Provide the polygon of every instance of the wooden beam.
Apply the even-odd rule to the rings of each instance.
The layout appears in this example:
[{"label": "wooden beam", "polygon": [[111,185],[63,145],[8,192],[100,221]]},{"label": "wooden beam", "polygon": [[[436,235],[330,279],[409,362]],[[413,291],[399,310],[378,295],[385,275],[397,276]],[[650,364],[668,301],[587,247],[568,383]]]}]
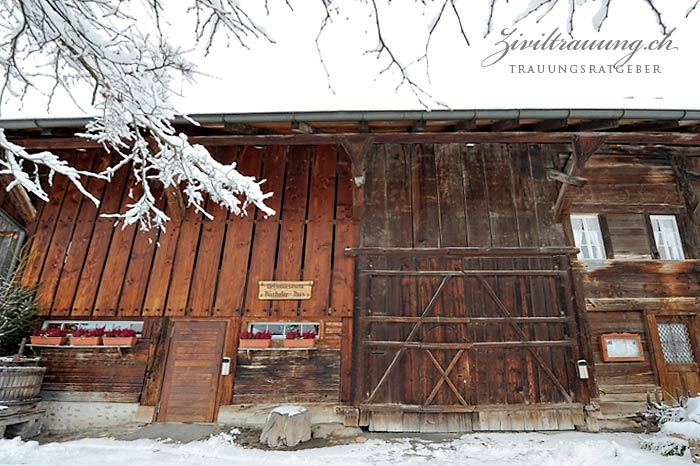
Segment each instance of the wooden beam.
[{"label": "wooden beam", "polygon": [[582,187],[586,185],[587,180],[582,177],[568,175],[565,173],[552,169],[548,169],[547,174],[547,179],[558,181],[562,183],[572,185],[578,187]]},{"label": "wooden beam", "polygon": [[458,132],[466,132],[471,131],[477,128],[477,125],[475,120],[465,120],[461,121],[458,121],[454,126],[454,130]]},{"label": "wooden beam", "polygon": [[411,132],[425,132],[427,128],[426,121],[424,120],[418,120],[413,124],[411,128]]},{"label": "wooden beam", "polygon": [[638,156],[640,157],[661,155],[666,156],[686,156],[691,157],[696,156],[700,156],[700,149],[692,147],[673,146],[656,144],[652,145],[630,144],[603,144],[597,154],[613,155]]},{"label": "wooden beam", "polygon": [[305,134],[312,134],[316,132],[315,128],[308,124],[308,123],[296,121],[293,121],[291,125],[291,129],[293,132]]},{"label": "wooden beam", "polygon": [[[596,134],[580,134],[573,137],[573,151],[565,170],[565,174],[570,177],[578,177],[582,172],[588,159],[601,147],[606,140],[605,136],[600,136]],[[570,202],[567,198],[566,194],[569,184],[567,183],[562,183],[554,208],[555,222],[560,224],[564,215],[569,210]]]},{"label": "wooden beam", "polygon": [[[520,143],[543,144],[554,144],[571,143],[573,137],[578,133],[569,131],[537,132],[520,131],[500,132],[466,131],[460,132],[435,132],[413,133],[400,132],[370,133],[374,144],[389,144],[396,143],[403,144],[496,143],[511,144]],[[341,144],[343,138],[368,137],[368,133],[352,133],[278,134],[261,135],[227,135],[193,136],[189,137],[190,142],[205,145],[209,147],[229,145],[294,145]],[[596,132],[591,134],[606,138],[607,144],[615,145],[652,146],[660,145],[671,146],[700,146],[700,133],[670,132]],[[100,148],[100,144],[77,137],[68,138],[10,138],[12,142],[30,150]],[[687,155],[700,155],[699,153]]]},{"label": "wooden beam", "polygon": [[353,217],[358,220],[362,218],[364,210],[365,159],[373,144],[373,137],[366,135],[356,135],[354,136],[341,137],[339,141],[341,145],[351,158],[352,163],[353,185]]},{"label": "wooden beam", "polygon": [[259,134],[259,130],[256,128],[247,124],[230,122],[226,122],[224,125],[224,130],[229,133],[238,134],[243,134],[252,135]]},{"label": "wooden beam", "polygon": [[530,125],[526,125],[522,128],[532,131],[550,131],[560,129],[569,126],[569,123],[567,119],[556,119],[554,120],[544,120]]},{"label": "wooden beam", "polygon": [[491,125],[488,130],[492,132],[499,132],[508,131],[520,127],[520,122],[516,119],[505,120],[499,121]]},{"label": "wooden beam", "polygon": [[619,119],[609,119],[607,120],[593,120],[573,125],[568,128],[571,130],[577,132],[591,131],[598,130],[617,128],[619,125]]},{"label": "wooden beam", "polygon": [[453,255],[477,257],[481,256],[486,257],[516,257],[539,256],[570,255],[574,255],[578,254],[578,248],[574,247],[557,247],[523,248],[518,247],[506,248],[488,248],[466,247],[440,248],[393,248],[371,247],[360,247],[356,248],[345,248],[345,254],[353,256],[360,255],[383,256],[436,256],[436,257]]},{"label": "wooden beam", "polygon": [[[30,224],[36,220],[37,211],[29,195],[23,186],[19,185],[15,185],[8,193],[9,199],[13,206],[17,209],[17,213],[26,224]],[[3,175],[0,179],[0,184],[4,190],[10,185],[12,181],[9,175]]]}]

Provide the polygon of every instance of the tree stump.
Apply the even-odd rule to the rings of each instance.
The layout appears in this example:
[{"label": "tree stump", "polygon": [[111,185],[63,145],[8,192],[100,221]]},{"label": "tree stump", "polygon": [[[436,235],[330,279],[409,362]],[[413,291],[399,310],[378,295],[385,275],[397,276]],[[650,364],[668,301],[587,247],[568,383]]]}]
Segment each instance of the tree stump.
[{"label": "tree stump", "polygon": [[260,441],[272,448],[277,448],[282,446],[293,447],[300,443],[311,439],[311,430],[310,415],[307,409],[301,406],[288,405],[275,408],[268,416],[266,422],[261,434]]}]

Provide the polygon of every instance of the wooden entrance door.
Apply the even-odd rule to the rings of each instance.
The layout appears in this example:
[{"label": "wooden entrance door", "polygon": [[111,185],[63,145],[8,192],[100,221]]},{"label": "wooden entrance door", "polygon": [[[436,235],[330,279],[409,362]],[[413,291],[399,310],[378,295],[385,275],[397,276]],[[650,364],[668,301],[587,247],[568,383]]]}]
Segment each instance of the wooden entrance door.
[{"label": "wooden entrance door", "polygon": [[699,338],[698,315],[682,314],[666,315],[658,313],[648,315],[648,320],[655,360],[659,374],[660,383],[664,392],[674,397],[682,396],[696,396],[700,393],[699,350]]},{"label": "wooden entrance door", "polygon": [[227,325],[227,321],[198,320],[200,321],[173,321],[162,391],[156,417],[156,421],[195,422],[213,422],[218,410],[220,374]]},{"label": "wooden entrance door", "polygon": [[[526,405],[577,406],[588,401],[587,385],[575,374],[575,362],[584,357],[578,331],[576,309],[569,255],[544,251],[494,250],[482,251],[466,248],[437,251],[430,257],[426,251],[387,250],[358,257],[358,304],[356,308],[354,402],[372,429],[421,429],[412,422],[429,422],[433,431],[444,429],[469,430],[476,427],[473,414],[481,409],[508,407],[516,412]],[[514,425],[502,430],[519,429]],[[481,418],[479,428],[485,428]]]}]

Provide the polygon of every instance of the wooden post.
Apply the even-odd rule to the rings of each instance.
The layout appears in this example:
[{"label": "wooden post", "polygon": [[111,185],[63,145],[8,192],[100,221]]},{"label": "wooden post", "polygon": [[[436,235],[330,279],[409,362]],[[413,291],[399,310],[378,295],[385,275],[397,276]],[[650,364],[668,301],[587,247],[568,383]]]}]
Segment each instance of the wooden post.
[{"label": "wooden post", "polygon": [[372,136],[360,135],[354,135],[350,136],[341,136],[340,141],[341,145],[351,158],[352,164],[353,188],[353,217],[358,220],[362,217],[364,209],[365,161],[366,157],[374,142]]},{"label": "wooden post", "polygon": [[[32,224],[36,218],[37,211],[24,187],[20,185],[15,185],[8,193],[11,202],[17,210],[17,212],[25,224]],[[4,190],[11,182],[11,178],[7,175],[3,175],[0,179],[0,184]]]},{"label": "wooden post", "polygon": [[563,175],[564,180],[560,189],[554,208],[555,222],[560,224],[570,205],[570,201],[566,197],[566,193],[570,183],[575,185],[581,181],[579,176],[582,172],[587,161],[603,144],[606,140],[606,137],[593,134],[575,134],[573,138],[573,151],[571,156],[565,167]]}]

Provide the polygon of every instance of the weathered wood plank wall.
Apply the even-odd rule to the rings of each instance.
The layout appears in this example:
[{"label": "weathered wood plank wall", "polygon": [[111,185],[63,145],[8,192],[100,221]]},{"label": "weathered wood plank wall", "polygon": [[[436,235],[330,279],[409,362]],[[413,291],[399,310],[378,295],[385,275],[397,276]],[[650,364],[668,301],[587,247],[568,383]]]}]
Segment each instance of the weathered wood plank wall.
[{"label": "weathered wood plank wall", "polygon": [[[237,217],[208,202],[207,208],[215,217],[211,221],[189,208],[182,222],[172,221],[164,232],[140,233],[135,226],[113,228],[114,220],[99,215],[125,209],[129,199],[130,174],[122,169],[110,184],[91,179],[87,186],[101,202],[99,210],[62,177],[57,178],[51,190],[51,201],[42,207],[32,237],[31,255],[24,278],[25,285],[39,284],[39,297],[46,318],[110,319],[135,319],[151,317],[240,317],[241,329],[250,321],[321,321],[321,359],[311,358],[309,365],[298,364],[297,376],[289,380],[289,393],[312,397],[347,398],[348,384],[340,394],[341,344],[348,346],[350,325],[341,323],[353,314],[354,259],[343,254],[346,247],[358,246],[359,226],[352,216],[352,184],[350,159],[337,145],[327,146],[220,147],[212,152],[221,162],[236,162],[242,173],[265,179],[264,189],[275,193],[268,203],[278,214],[267,218],[251,208],[246,217]],[[148,354],[138,350],[124,360],[97,351],[90,355],[65,351],[52,355],[48,378],[52,389],[97,390],[111,391],[108,383],[103,384],[92,366],[113,370],[114,392],[133,378],[127,390],[140,391]],[[257,280],[314,280],[311,301],[259,301]],[[110,159],[105,154],[92,150],[64,154],[82,168],[102,169]],[[242,364],[236,383],[236,393],[264,393],[247,385],[246,364]],[[144,404],[156,403],[160,381],[147,379]],[[327,371],[323,384],[303,384],[303,371],[314,373]],[[162,344],[147,360],[152,366],[163,357],[166,346]],[[159,192],[158,205],[172,215],[173,208]],[[277,373],[280,369],[272,357],[268,369]],[[350,358],[344,358],[342,371],[349,373]],[[141,374],[138,382],[138,374],[124,371],[126,365]],[[138,355],[139,367],[127,363]]]},{"label": "weathered wood plank wall", "polygon": [[[552,208],[556,199],[558,184],[547,179],[547,170],[557,168],[560,155],[546,146],[510,145],[425,145],[376,145],[368,155],[365,191],[365,214],[361,223],[360,246],[393,248],[506,247],[560,247],[568,244],[563,225],[555,223]],[[449,377],[465,401],[474,405],[562,402],[567,399],[534,360],[530,351],[494,347],[488,350],[470,350],[460,356],[456,350],[433,350],[433,357],[442,368],[452,367]],[[380,381],[396,355],[396,349],[378,347],[372,342],[369,350],[356,347],[357,357],[366,367],[358,368],[359,386],[363,391],[379,387],[367,403],[447,406],[461,403],[446,383],[434,391],[441,378],[435,363],[421,351],[407,350],[381,386]],[[369,313],[355,322],[357,339],[400,343],[406,339],[412,326],[410,319],[420,315],[442,281],[439,277],[393,277],[372,276],[363,290],[357,290],[360,309]],[[414,339],[422,343],[461,342],[516,342],[522,339],[512,325],[494,322],[477,324],[478,318],[503,318],[503,312],[477,279],[459,277],[447,283],[429,315],[450,318],[477,318],[468,325],[425,324]],[[406,272],[436,270],[554,270],[553,258],[455,258],[396,256],[371,256],[358,259],[362,270],[386,269]],[[512,315],[519,317],[560,317],[564,311],[559,286],[550,278],[488,277],[484,279]],[[567,347],[537,349],[566,389],[574,391],[577,384]],[[554,324],[522,322],[526,339],[561,341],[577,337],[563,320]],[[366,401],[368,393],[356,393],[356,404]],[[368,323],[369,315],[379,319]],[[395,319],[390,321],[380,320],[385,316]]]},{"label": "weathered wood plank wall", "polygon": [[[587,303],[587,315],[590,326],[596,378],[600,389],[603,416],[629,415],[642,407],[647,392],[655,389],[659,384],[652,352],[652,345],[645,321],[644,312],[678,309],[700,309],[695,301],[700,294],[700,270],[697,261],[674,262],[654,261],[654,240],[648,222],[649,214],[676,214],[687,260],[697,257],[695,232],[686,227],[693,223],[688,217],[686,201],[680,190],[674,160],[664,156],[654,156],[651,149],[650,154],[643,157],[596,155],[590,159],[583,174],[588,181],[586,188],[572,188],[569,192],[572,202],[571,213],[599,213],[609,259],[603,264],[595,264],[582,269],[580,274]],[[645,359],[639,362],[603,362],[601,355],[600,334],[627,332],[641,335]]]},{"label": "weathered wood plank wall", "polygon": [[384,247],[515,247],[562,246],[567,244],[562,225],[554,222],[552,208],[556,199],[558,183],[547,180],[547,169],[558,169],[559,155],[547,146],[482,144],[478,145],[427,145],[378,145],[369,153],[367,162],[366,209],[361,228],[361,245]]},{"label": "weathered wood plank wall", "polygon": [[[45,205],[38,219],[24,282],[39,285],[39,295],[47,317],[221,316],[241,315],[248,319],[298,320],[322,318],[338,322],[352,311],[353,260],[343,254],[344,248],[357,245],[357,228],[352,216],[352,190],[348,157],[335,146],[293,147],[274,146],[267,148],[218,148],[214,153],[221,161],[237,161],[243,173],[267,179],[263,189],[276,193],[268,202],[279,214],[266,218],[253,209],[243,218],[228,214],[210,203],[208,207],[215,217],[211,222],[189,208],[182,224],[171,222],[166,231],[147,234],[137,232],[135,227],[113,228],[114,220],[98,216],[122,208],[130,201],[127,188],[128,172],[120,171],[110,185],[91,179],[89,186],[102,203],[99,211],[62,177],[58,177],[51,190],[51,202]],[[311,301],[277,303],[257,300],[257,280],[315,280]],[[83,169],[106,164],[105,155],[94,151],[67,154]],[[158,201],[169,211],[164,195]],[[334,346],[341,345],[336,334]]]}]

